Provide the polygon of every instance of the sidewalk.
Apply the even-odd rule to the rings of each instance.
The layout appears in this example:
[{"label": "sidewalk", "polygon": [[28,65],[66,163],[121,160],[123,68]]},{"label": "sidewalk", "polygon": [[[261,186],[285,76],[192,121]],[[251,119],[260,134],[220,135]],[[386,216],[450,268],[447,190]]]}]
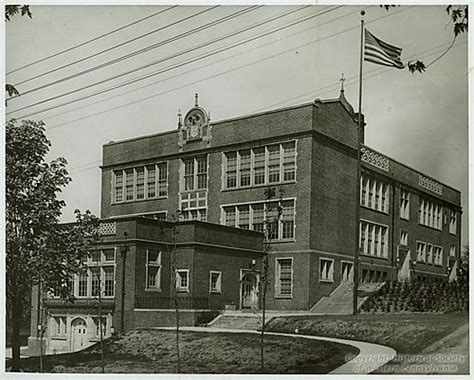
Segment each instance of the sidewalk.
[{"label": "sidewalk", "polygon": [[[284,336],[333,342],[353,346],[359,349],[359,353],[356,357],[351,357],[348,362],[330,372],[330,374],[368,374],[387,363],[395,357],[396,351],[392,348],[380,345],[358,341],[343,339],[296,334],[265,332],[266,335]],[[260,334],[260,332],[255,330],[227,329],[223,328],[201,327],[181,327],[180,330],[184,331],[207,332],[217,333],[221,332],[234,333],[245,333]],[[176,327],[155,327],[155,329],[170,330],[174,330]]]}]

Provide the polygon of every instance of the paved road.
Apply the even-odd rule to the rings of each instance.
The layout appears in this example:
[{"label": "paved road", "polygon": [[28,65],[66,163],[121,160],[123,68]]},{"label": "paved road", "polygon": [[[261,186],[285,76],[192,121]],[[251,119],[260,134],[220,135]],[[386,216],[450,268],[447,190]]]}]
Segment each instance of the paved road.
[{"label": "paved road", "polygon": [[[267,332],[264,334],[271,335],[297,337],[316,340],[327,341],[354,346],[360,350],[359,354],[341,366],[330,372],[330,374],[367,374],[375,370],[393,359],[397,352],[391,348],[385,346],[358,341],[334,338],[307,335]],[[223,328],[201,327],[181,327],[180,330],[186,331],[209,332],[247,333],[260,334],[260,332],[255,330],[227,329]],[[174,330],[176,327],[157,327],[154,329],[170,330]]]}]

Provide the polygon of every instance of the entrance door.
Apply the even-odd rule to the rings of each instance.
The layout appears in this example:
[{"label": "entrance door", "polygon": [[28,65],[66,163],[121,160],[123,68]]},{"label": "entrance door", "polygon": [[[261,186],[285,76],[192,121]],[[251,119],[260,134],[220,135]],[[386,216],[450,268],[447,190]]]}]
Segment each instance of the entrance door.
[{"label": "entrance door", "polygon": [[86,323],[82,318],[76,318],[72,323],[71,329],[72,331],[72,351],[76,351],[84,349],[88,346],[87,328]]},{"label": "entrance door", "polygon": [[343,262],[341,264],[341,281],[344,282],[352,282],[353,280],[353,263]]},{"label": "entrance door", "polygon": [[242,309],[251,308],[258,308],[258,297],[257,280],[254,274],[248,273],[243,276],[242,281],[241,289],[242,293]]}]

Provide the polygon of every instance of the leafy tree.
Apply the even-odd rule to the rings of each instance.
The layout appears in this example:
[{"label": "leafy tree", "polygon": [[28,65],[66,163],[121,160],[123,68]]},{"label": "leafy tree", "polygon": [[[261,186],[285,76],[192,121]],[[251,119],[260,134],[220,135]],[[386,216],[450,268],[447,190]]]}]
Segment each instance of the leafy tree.
[{"label": "leafy tree", "polygon": [[[418,72],[422,73],[429,67],[449,52],[453,46],[456,40],[459,35],[468,31],[468,5],[450,5],[445,8],[445,10],[449,17],[449,23],[452,23],[453,27],[453,32],[454,36],[453,40],[446,50],[439,56],[427,65],[423,61],[417,60],[413,61],[409,61],[407,65],[409,70],[411,73]],[[396,5],[383,5],[379,6],[382,7],[388,11],[392,8],[396,7]]]},{"label": "leafy tree", "polygon": [[81,270],[81,258],[95,242],[98,235],[99,220],[88,211],[83,215],[76,209],[76,222],[68,225],[59,225],[59,218],[65,202],[56,198],[58,194],[70,181],[66,168],[66,159],[59,158],[48,163],[44,161],[51,145],[44,133],[44,123],[27,120],[19,122],[11,119],[6,125],[6,272],[8,322],[12,329],[12,345],[13,355],[12,370],[16,371],[20,369],[20,324],[28,307],[33,284],[38,286],[43,293],[51,292],[59,288],[64,298],[70,298],[69,280],[73,274]]},{"label": "leafy tree", "polygon": [[[29,8],[29,5],[5,5],[5,21],[10,21],[13,16],[20,14],[23,16],[27,15],[30,18],[32,18],[32,14]],[[20,95],[19,91],[12,85],[10,84],[6,84],[5,86],[5,90],[9,97],[10,96],[16,96]]]}]

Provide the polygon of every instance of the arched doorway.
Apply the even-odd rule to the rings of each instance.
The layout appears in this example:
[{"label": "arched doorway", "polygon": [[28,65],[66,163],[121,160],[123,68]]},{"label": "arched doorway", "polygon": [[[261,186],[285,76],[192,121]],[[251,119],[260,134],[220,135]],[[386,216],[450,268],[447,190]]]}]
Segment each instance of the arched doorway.
[{"label": "arched doorway", "polygon": [[81,318],[76,318],[71,324],[71,351],[78,351],[86,348],[89,344],[87,330],[87,325],[85,320]]},{"label": "arched doorway", "polygon": [[258,309],[258,281],[256,276],[252,273],[245,273],[242,278],[241,285],[241,309]]}]

